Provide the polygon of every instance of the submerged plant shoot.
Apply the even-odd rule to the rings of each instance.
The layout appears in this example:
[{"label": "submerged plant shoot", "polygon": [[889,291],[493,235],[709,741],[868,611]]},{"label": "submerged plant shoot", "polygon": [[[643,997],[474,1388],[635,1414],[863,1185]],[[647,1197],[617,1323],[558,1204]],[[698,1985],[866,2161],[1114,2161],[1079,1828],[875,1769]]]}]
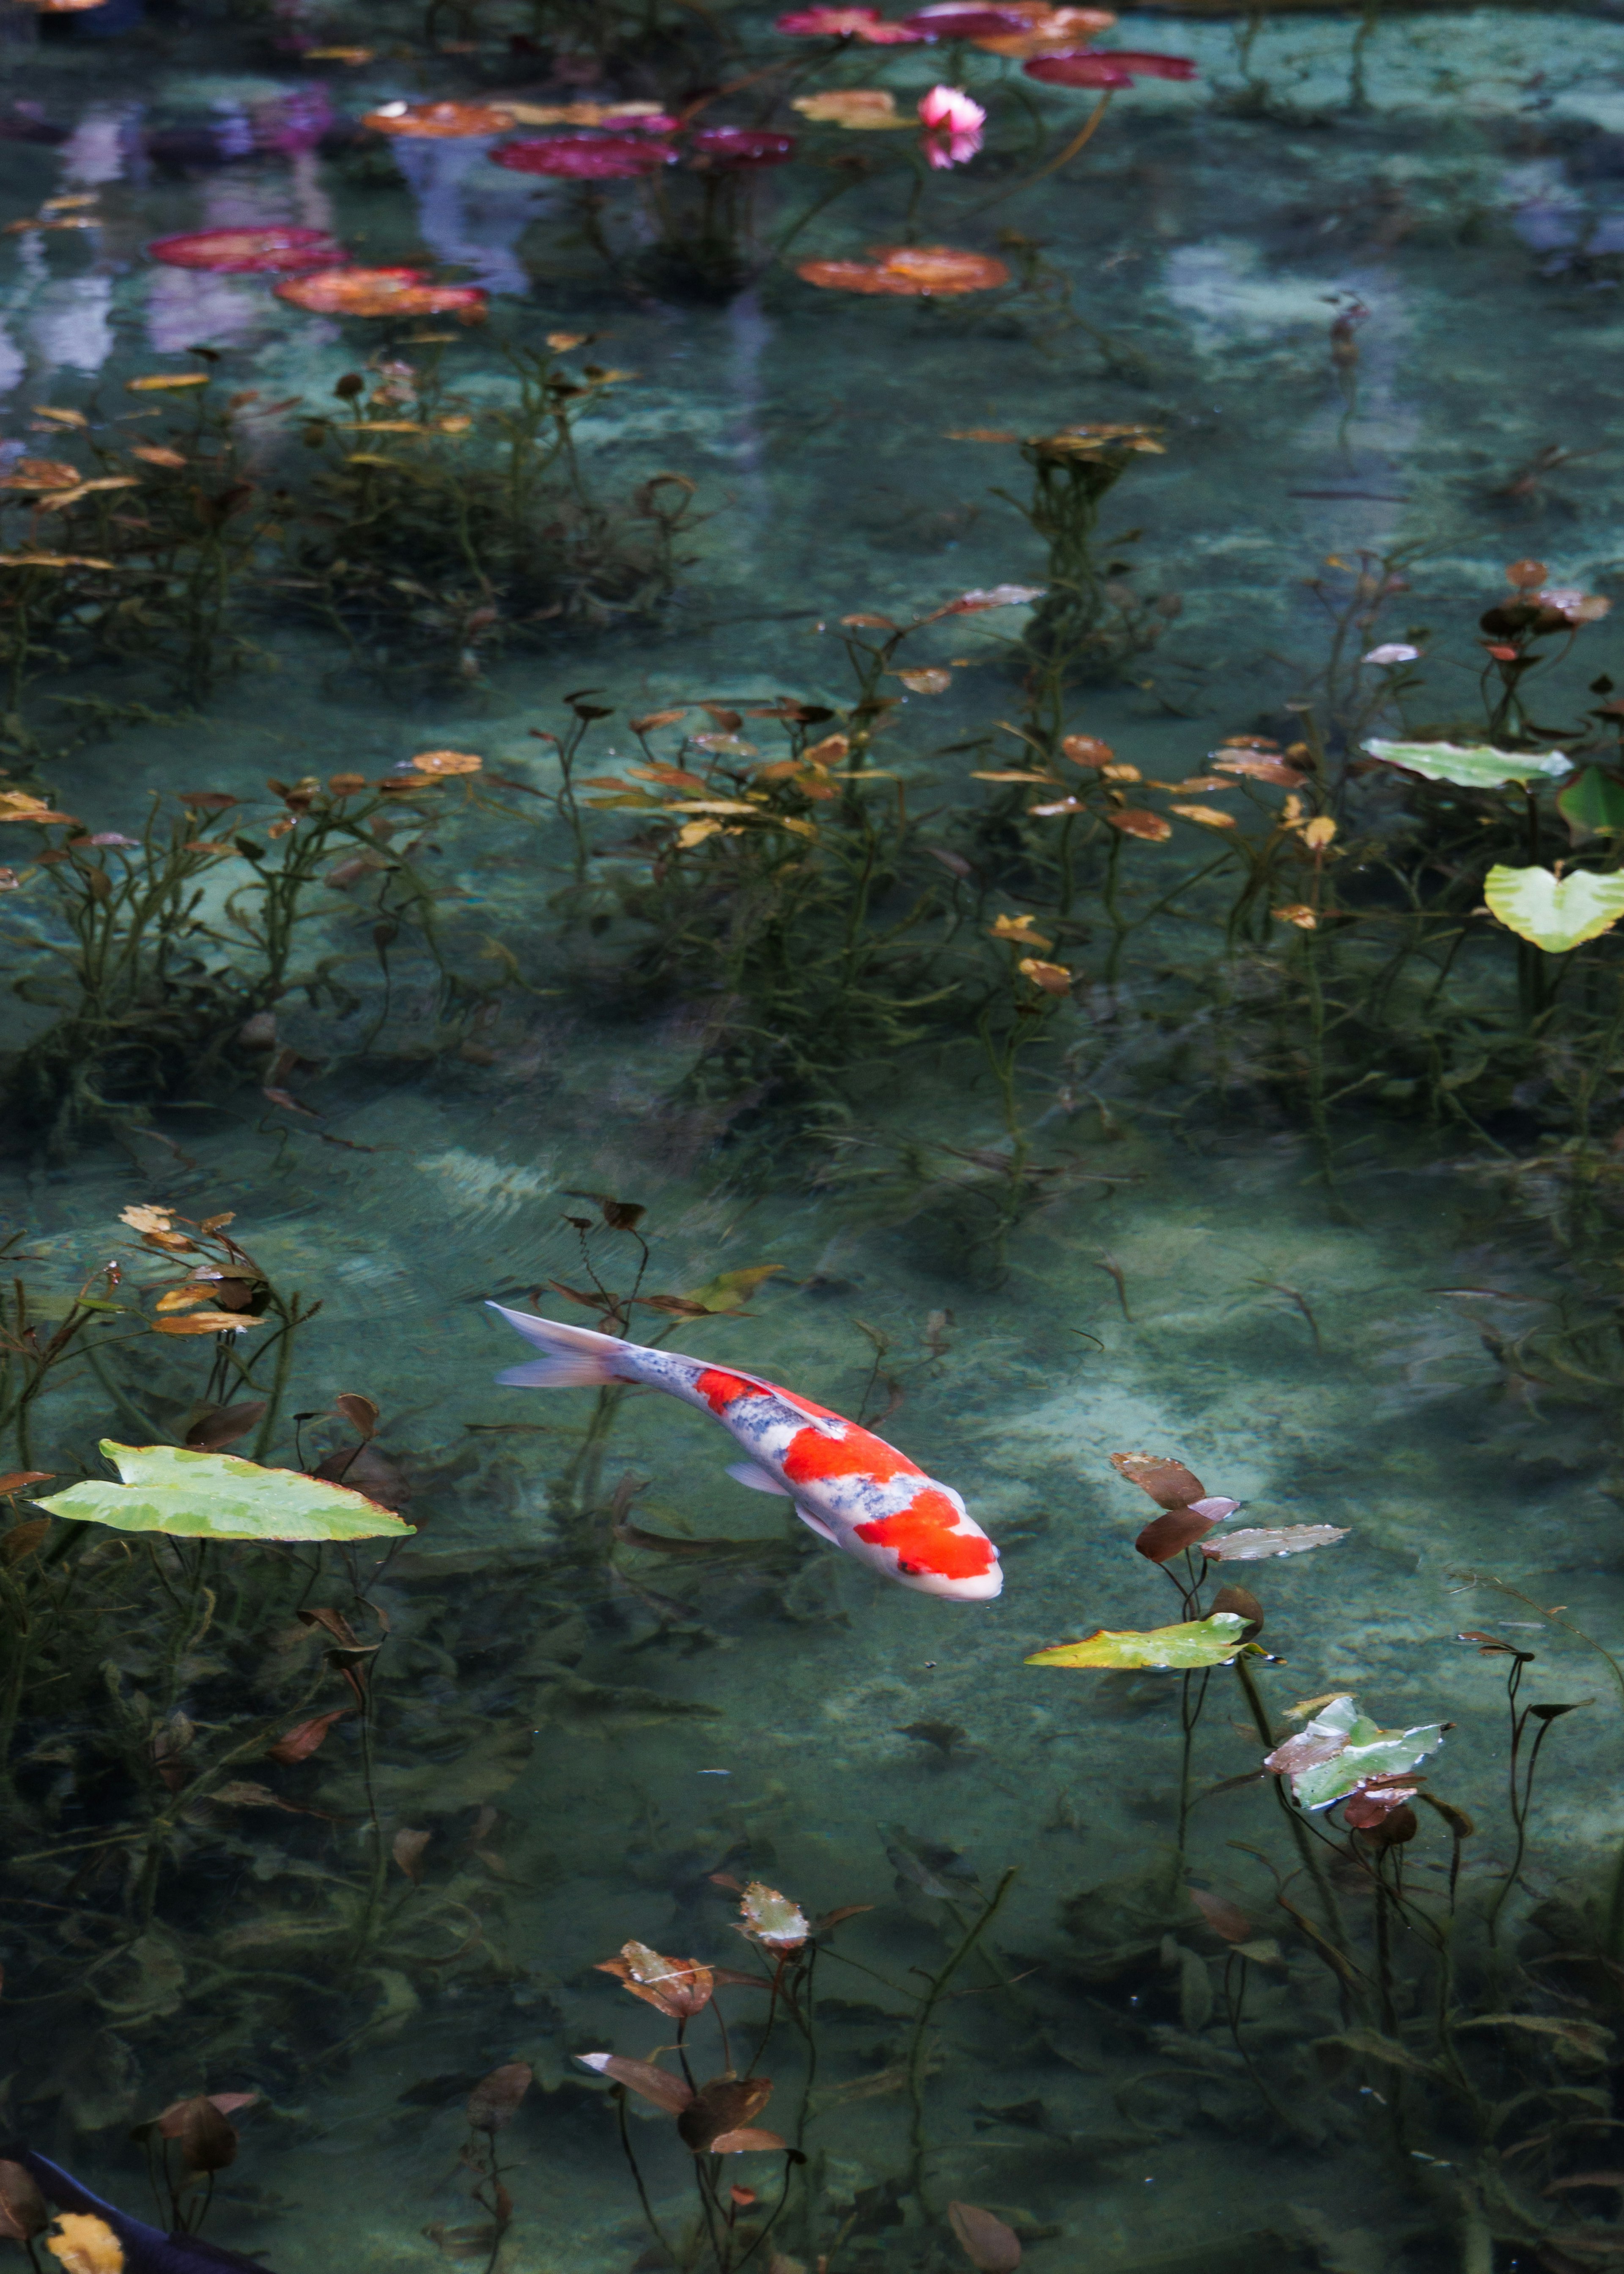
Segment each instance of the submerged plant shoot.
[{"label": "submerged plant shoot", "polygon": [[660,0],[0,0],[0,2271],[565,2274],[1607,2274],[1624,2256],[1624,583],[1613,373],[1624,256],[1624,23],[1610,0],[1150,0],[1132,10],[1011,0],[797,7]]}]

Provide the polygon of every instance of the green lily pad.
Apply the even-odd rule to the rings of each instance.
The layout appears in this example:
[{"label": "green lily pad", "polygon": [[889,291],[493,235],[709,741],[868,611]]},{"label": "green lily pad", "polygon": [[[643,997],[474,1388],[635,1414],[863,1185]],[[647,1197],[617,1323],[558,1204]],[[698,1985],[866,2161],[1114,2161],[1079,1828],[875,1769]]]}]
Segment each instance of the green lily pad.
[{"label": "green lily pad", "polygon": [[1598,767],[1585,767],[1557,796],[1557,808],[1577,837],[1624,834],[1624,781]]},{"label": "green lily pad", "polygon": [[1428,779],[1466,788],[1488,789],[1563,777],[1571,771],[1571,761],[1557,751],[1538,754],[1506,752],[1484,745],[1460,746],[1447,742],[1412,742],[1372,739],[1361,745],[1366,753],[1382,762]]},{"label": "green lily pad", "polygon": [[[1416,1766],[1442,1743],[1447,1724],[1421,1725],[1402,1731],[1384,1730],[1362,1713],[1350,1696],[1335,1697],[1295,1736],[1268,1757],[1269,1762],[1289,1776],[1294,1798],[1307,1811],[1326,1809],[1372,1777],[1400,1773]],[[1294,1766],[1293,1754],[1304,1760],[1302,1767]]]},{"label": "green lily pad", "polygon": [[100,1450],[118,1469],[122,1483],[90,1478],[35,1504],[61,1517],[100,1523],[117,1530],[211,1539],[249,1539],[304,1541],[347,1540],[382,1535],[411,1536],[411,1528],[354,1490],[293,1472],[265,1467],[237,1456],[196,1452],[165,1445],[132,1447],[103,1440]]},{"label": "green lily pad", "polygon": [[1077,1642],[1051,1646],[1027,1656],[1026,1664],[1078,1668],[1204,1668],[1231,1661],[1241,1650],[1248,1622],[1237,1613],[1222,1612],[1202,1620],[1171,1625],[1147,1631],[1101,1630]]},{"label": "green lily pad", "polygon": [[1497,863],[1487,872],[1484,896],[1492,914],[1511,930],[1550,953],[1561,953],[1610,930],[1624,913],[1624,874],[1574,870],[1560,880],[1542,867],[1515,868]]}]

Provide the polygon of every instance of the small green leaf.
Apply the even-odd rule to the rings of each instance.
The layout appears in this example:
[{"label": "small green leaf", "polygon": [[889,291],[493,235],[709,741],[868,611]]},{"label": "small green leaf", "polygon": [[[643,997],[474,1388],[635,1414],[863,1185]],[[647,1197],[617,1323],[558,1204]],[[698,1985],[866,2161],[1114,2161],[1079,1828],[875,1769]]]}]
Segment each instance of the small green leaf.
[{"label": "small green leaf", "polygon": [[1576,838],[1624,833],[1624,783],[1616,776],[1594,766],[1583,769],[1557,796],[1557,807]]},{"label": "small green leaf", "polygon": [[1428,779],[1466,788],[1487,789],[1562,777],[1571,770],[1571,761],[1555,751],[1540,754],[1505,752],[1485,745],[1459,746],[1447,742],[1409,742],[1374,739],[1363,743],[1364,751],[1380,761]]},{"label": "small green leaf", "polygon": [[103,1440],[100,1450],[118,1469],[123,1483],[90,1478],[37,1504],[60,1517],[101,1523],[120,1531],[204,1538],[294,1540],[346,1540],[388,1534],[411,1537],[411,1528],[354,1490],[292,1472],[262,1466],[237,1456],[196,1452],[169,1446],[131,1447]]},{"label": "small green leaf", "polygon": [[1237,1614],[1224,1612],[1199,1620],[1145,1631],[1101,1630],[1079,1641],[1049,1647],[1026,1657],[1026,1664],[1080,1668],[1201,1668],[1231,1661],[1241,1651],[1248,1622]]},{"label": "small green leaf", "polygon": [[1624,874],[1575,870],[1559,880],[1550,871],[1539,867],[1515,868],[1495,863],[1485,878],[1485,898],[1492,914],[1510,930],[1550,953],[1561,953],[1610,930],[1624,913]]},{"label": "small green leaf", "polygon": [[748,1302],[758,1285],[784,1269],[780,1264],[741,1269],[721,1274],[702,1287],[690,1291],[687,1299],[710,1313],[723,1314],[737,1310]]}]

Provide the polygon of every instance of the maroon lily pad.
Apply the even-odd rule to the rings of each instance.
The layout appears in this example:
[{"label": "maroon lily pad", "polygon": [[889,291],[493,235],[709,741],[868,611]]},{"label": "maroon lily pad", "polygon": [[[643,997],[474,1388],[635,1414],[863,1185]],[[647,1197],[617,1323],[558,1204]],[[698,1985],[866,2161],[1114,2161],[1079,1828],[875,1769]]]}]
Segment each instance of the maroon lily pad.
[{"label": "maroon lily pad", "polygon": [[162,237],[146,247],[149,257],[166,265],[222,274],[291,274],[342,264],[349,258],[343,246],[327,232],[313,229],[286,227],[227,227]]},{"label": "maroon lily pad", "polygon": [[657,137],[578,133],[530,138],[505,144],[492,154],[497,163],[510,170],[558,178],[586,180],[628,178],[650,174],[674,162],[676,154],[670,142]]}]

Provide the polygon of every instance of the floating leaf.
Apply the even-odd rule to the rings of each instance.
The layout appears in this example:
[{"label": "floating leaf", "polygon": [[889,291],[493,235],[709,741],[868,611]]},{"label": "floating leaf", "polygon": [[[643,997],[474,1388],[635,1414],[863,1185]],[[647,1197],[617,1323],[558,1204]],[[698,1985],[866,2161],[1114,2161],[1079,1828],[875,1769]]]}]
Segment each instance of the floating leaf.
[{"label": "floating leaf", "polygon": [[661,2069],[652,2063],[605,2052],[596,2052],[574,2056],[581,2065],[622,2085],[670,2113],[680,2116],[694,2097],[684,2080]]},{"label": "floating leaf", "polygon": [[1442,1743],[1447,1724],[1418,1725],[1402,1731],[1385,1731],[1360,1712],[1351,1697],[1341,1695],[1332,1698],[1299,1734],[1275,1749],[1265,1758],[1264,1767],[1289,1778],[1293,1796],[1300,1806],[1312,1811],[1327,1808],[1371,1779],[1412,1769]]},{"label": "floating leaf", "polygon": [[741,1920],[738,1931],[771,1951],[787,1953],[800,1948],[811,1935],[811,1925],[798,1906],[790,1899],[761,1881],[751,1881],[744,1889],[741,1904]]},{"label": "floating leaf", "polygon": [[1403,771],[1460,787],[1488,789],[1563,777],[1571,771],[1571,760],[1558,751],[1538,754],[1506,752],[1485,745],[1457,745],[1448,742],[1415,742],[1373,739],[1361,745],[1368,755]]},{"label": "floating leaf", "polygon": [[828,91],[793,99],[791,108],[813,122],[834,124],[848,131],[877,131],[914,126],[914,119],[898,116],[893,94],[887,89],[851,88]]},{"label": "floating leaf", "polygon": [[1174,1458],[1139,1452],[1110,1455],[1111,1464],[1125,1480],[1135,1484],[1165,1510],[1189,1506],[1202,1500],[1206,1488],[1192,1472]]},{"label": "floating leaf", "polygon": [[496,2067],[474,2088],[467,2102],[467,2119],[473,2128],[493,2134],[510,2121],[521,2105],[533,2081],[533,2069],[524,2062],[510,2062]]},{"label": "floating leaf", "polygon": [[1541,867],[1515,868],[1497,863],[1490,869],[1484,886],[1485,899],[1494,915],[1514,932],[1549,953],[1562,953],[1611,930],[1624,913],[1624,874],[1575,870],[1559,879]]},{"label": "floating leaf", "polygon": [[897,671],[896,675],[912,692],[934,695],[947,691],[952,684],[952,674],[950,669],[939,667],[920,667]]},{"label": "floating leaf", "polygon": [[673,2019],[687,2020],[703,2010],[713,1993],[716,1980],[712,1970],[698,1961],[671,1959],[636,1941],[628,1941],[614,1960],[598,1962],[595,1969],[615,1976],[630,1992]]},{"label": "floating leaf", "polygon": [[1222,1612],[1199,1621],[1183,1623],[1147,1631],[1101,1630],[1077,1642],[1051,1646],[1026,1657],[1026,1664],[1076,1668],[1201,1668],[1230,1662],[1242,1649],[1247,1622],[1237,1614]]},{"label": "floating leaf", "polygon": [[151,374],[135,378],[125,382],[127,391],[141,393],[184,390],[209,384],[208,373],[189,373]]},{"label": "floating leaf", "polygon": [[1319,1524],[1268,1528],[1251,1528],[1225,1532],[1221,1539],[1203,1549],[1208,1559],[1227,1562],[1255,1561],[1301,1553],[1349,1536],[1346,1529]]},{"label": "floating leaf", "polygon": [[128,1532],[154,1532],[188,1537],[303,1540],[350,1540],[384,1535],[410,1536],[410,1527],[353,1491],[289,1471],[263,1467],[235,1456],[194,1452],[169,1446],[131,1447],[102,1440],[102,1453],[118,1469],[122,1483],[90,1478],[37,1504],[54,1515]]},{"label": "floating leaf", "polygon": [[948,2219],[956,2238],[971,2263],[983,2274],[1013,2274],[1022,2261],[1022,2247],[1014,2231],[989,2211],[957,2200],[948,2204]]}]

